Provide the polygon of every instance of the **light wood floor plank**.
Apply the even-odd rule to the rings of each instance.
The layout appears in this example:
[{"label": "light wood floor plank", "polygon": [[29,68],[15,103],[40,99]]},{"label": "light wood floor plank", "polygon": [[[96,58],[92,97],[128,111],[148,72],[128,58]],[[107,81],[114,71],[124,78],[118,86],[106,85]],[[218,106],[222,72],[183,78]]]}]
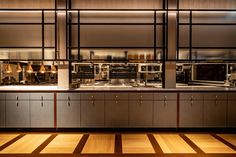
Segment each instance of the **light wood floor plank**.
[{"label": "light wood floor plank", "polygon": [[160,146],[163,152],[166,153],[196,153],[181,137],[177,134],[155,134],[154,136],[156,140]]},{"label": "light wood floor plank", "polygon": [[80,141],[83,135],[81,134],[60,134],[54,138],[40,153],[41,154],[72,154],[74,151],[76,147]]},{"label": "light wood floor plank", "polygon": [[235,146],[236,146],[236,134],[216,134],[228,142]]},{"label": "light wood floor plank", "polygon": [[20,135],[18,134],[0,134],[0,146],[1,146],[5,144],[13,139],[18,136]]},{"label": "light wood floor plank", "polygon": [[154,149],[153,149],[152,145],[149,140],[147,135],[145,134],[122,134],[122,152],[126,154],[134,154],[138,153],[142,154],[155,153]]},{"label": "light wood floor plank", "polygon": [[50,137],[50,134],[28,134],[23,137],[6,148],[1,151],[0,150],[0,154],[29,154],[31,153],[39,146],[49,137]]},{"label": "light wood floor plank", "polygon": [[88,139],[82,151],[82,154],[110,154],[115,152],[115,135],[113,134],[91,134]]},{"label": "light wood floor plank", "polygon": [[219,141],[215,138],[212,136],[208,134],[185,134],[191,141],[197,145],[200,149],[206,153],[236,153],[235,151],[226,145]]}]

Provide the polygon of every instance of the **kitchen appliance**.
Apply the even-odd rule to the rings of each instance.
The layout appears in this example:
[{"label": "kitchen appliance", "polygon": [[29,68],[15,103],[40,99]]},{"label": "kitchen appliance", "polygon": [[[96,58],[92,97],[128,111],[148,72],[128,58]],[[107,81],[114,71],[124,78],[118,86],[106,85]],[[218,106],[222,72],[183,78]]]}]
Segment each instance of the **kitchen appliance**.
[{"label": "kitchen appliance", "polygon": [[112,79],[136,79],[137,77],[137,69],[136,65],[128,65],[122,64],[118,64],[116,65],[110,65],[109,70],[109,78]]}]

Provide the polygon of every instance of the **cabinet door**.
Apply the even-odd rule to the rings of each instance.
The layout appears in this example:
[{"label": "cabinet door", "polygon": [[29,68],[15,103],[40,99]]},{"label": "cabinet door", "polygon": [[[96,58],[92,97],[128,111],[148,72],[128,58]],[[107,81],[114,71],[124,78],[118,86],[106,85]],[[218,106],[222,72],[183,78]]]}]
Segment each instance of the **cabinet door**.
[{"label": "cabinet door", "polygon": [[236,127],[236,100],[229,100],[228,103],[228,116],[227,120],[228,118],[228,124],[227,122],[228,127]]},{"label": "cabinet door", "polygon": [[203,100],[195,100],[191,101],[187,100],[182,100],[181,102],[180,100],[179,117],[179,123],[180,127],[203,127]]},{"label": "cabinet door", "polygon": [[168,101],[155,101],[154,104],[154,123],[155,127],[165,127],[169,128],[173,127],[177,127],[177,102],[174,100],[170,100]]},{"label": "cabinet door", "polygon": [[62,128],[76,128],[80,127],[80,101],[57,101],[57,127]]},{"label": "cabinet door", "polygon": [[45,128],[50,128],[54,127],[54,106],[53,101],[30,101],[30,119],[31,127],[34,128],[42,127]]},{"label": "cabinet door", "polygon": [[221,100],[217,101],[213,100],[205,100],[204,103],[204,126],[207,127],[226,127],[226,111],[227,101]]},{"label": "cabinet door", "polygon": [[5,100],[0,100],[0,128],[5,128],[5,115],[6,117],[5,111],[6,113],[5,104]]},{"label": "cabinet door", "polygon": [[92,101],[94,100],[89,101],[83,100],[85,101],[81,101],[81,127],[90,127],[94,128],[99,127],[104,127],[104,101],[97,101],[99,100]]},{"label": "cabinet door", "polygon": [[29,101],[6,101],[6,127],[19,128],[31,127],[30,126],[30,122],[29,105]]},{"label": "cabinet door", "polygon": [[108,127],[128,127],[128,101],[114,101],[110,100],[112,101],[106,101],[105,104],[105,126]]},{"label": "cabinet door", "polygon": [[153,101],[129,101],[129,126],[132,127],[152,127],[153,125]]}]

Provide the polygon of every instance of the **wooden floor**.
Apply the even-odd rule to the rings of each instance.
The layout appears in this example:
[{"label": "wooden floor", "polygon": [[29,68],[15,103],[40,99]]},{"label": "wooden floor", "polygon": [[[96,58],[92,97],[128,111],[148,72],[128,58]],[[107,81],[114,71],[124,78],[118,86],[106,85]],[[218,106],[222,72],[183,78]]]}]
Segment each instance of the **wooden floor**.
[{"label": "wooden floor", "polygon": [[145,133],[140,133],[68,133],[0,133],[0,157],[26,156],[59,157],[91,156],[120,157],[138,157],[136,156],[145,157],[160,157],[164,156],[173,157],[211,157],[215,156],[220,157],[236,157],[236,134],[225,134],[203,133]]}]

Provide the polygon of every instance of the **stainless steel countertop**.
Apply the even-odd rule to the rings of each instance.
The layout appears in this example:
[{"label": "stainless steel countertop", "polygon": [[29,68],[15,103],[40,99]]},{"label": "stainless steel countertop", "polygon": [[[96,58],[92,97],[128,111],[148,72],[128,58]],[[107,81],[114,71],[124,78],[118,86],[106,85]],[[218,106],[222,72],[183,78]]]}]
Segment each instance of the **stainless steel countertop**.
[{"label": "stainless steel countertop", "polygon": [[9,91],[29,91],[38,92],[36,91],[42,92],[59,91],[57,92],[64,91],[80,92],[85,91],[109,91],[120,91],[118,92],[127,91],[138,91],[136,92],[143,91],[151,91],[155,92],[162,91],[190,91],[188,92],[195,91],[236,91],[236,88],[217,87],[211,86],[183,86],[170,89],[164,89],[160,87],[126,87],[128,86],[120,87],[116,86],[110,87],[82,87],[75,89],[63,89],[59,88],[56,86],[0,86],[0,92]]}]

